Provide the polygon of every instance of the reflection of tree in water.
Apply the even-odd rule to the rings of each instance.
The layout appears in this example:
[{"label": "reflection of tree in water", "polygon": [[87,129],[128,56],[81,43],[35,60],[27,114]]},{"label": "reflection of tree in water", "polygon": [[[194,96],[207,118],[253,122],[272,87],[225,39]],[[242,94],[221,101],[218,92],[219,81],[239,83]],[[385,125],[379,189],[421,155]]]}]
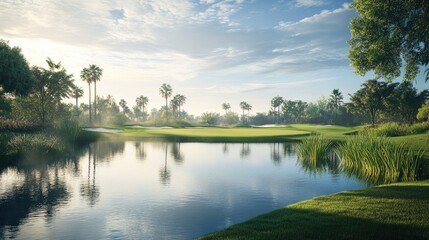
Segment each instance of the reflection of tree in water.
[{"label": "reflection of tree in water", "polygon": [[243,158],[249,156],[251,152],[250,145],[249,143],[242,143],[242,147],[240,152],[240,156]]},{"label": "reflection of tree in water", "polygon": [[164,167],[161,167],[159,172],[160,174],[160,183],[164,185],[169,184],[171,177],[171,173],[169,169],[168,170],[167,161],[168,143],[165,143],[165,150]]},{"label": "reflection of tree in water", "polygon": [[20,225],[32,212],[41,211],[45,214],[46,221],[50,221],[54,214],[58,206],[62,203],[66,203],[70,196],[66,183],[60,179],[58,172],[59,165],[55,163],[53,167],[46,165],[41,169],[35,169],[31,167],[23,170],[19,170],[15,169],[19,176],[23,176],[22,184],[11,186],[10,189],[2,194],[0,200],[0,239],[9,238],[14,238],[18,231]]},{"label": "reflection of tree in water", "polygon": [[280,147],[280,143],[273,143],[270,145],[271,155],[271,159],[275,165],[279,165],[281,162]]},{"label": "reflection of tree in water", "polygon": [[[94,206],[99,199],[100,193],[99,188],[96,186],[95,181],[96,168],[97,156],[98,151],[93,151],[92,153],[92,147],[93,146],[89,145],[88,150],[88,173],[87,182],[82,184],[81,183],[80,192],[81,196],[88,202],[90,206]],[[93,161],[92,166],[92,182],[91,179],[91,156]]]},{"label": "reflection of tree in water", "polygon": [[183,163],[184,159],[184,154],[181,152],[180,147],[181,143],[179,142],[175,142],[171,144],[173,145],[172,146],[171,153],[176,163]]},{"label": "reflection of tree in water", "polygon": [[142,141],[138,142],[135,142],[136,156],[136,158],[141,160],[145,160],[147,156],[145,149],[144,142]]},{"label": "reflection of tree in water", "polygon": [[112,160],[113,157],[117,154],[122,154],[124,151],[125,146],[125,142],[123,141],[98,141],[96,142],[91,144],[91,145],[95,151],[95,153],[98,162],[103,162]]},{"label": "reflection of tree in water", "polygon": [[296,156],[296,144],[294,143],[283,143],[283,152],[285,157],[291,157]]},{"label": "reflection of tree in water", "polygon": [[224,154],[228,153],[229,151],[229,144],[228,143],[224,143],[223,148],[224,149],[222,149]]}]

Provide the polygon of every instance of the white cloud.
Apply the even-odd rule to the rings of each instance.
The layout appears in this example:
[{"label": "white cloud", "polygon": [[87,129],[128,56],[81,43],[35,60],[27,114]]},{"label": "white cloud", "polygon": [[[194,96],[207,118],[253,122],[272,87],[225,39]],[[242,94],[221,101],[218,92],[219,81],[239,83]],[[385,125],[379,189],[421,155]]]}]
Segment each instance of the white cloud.
[{"label": "white cloud", "polygon": [[307,7],[320,6],[326,4],[323,0],[296,0],[295,2],[295,6],[298,7]]}]

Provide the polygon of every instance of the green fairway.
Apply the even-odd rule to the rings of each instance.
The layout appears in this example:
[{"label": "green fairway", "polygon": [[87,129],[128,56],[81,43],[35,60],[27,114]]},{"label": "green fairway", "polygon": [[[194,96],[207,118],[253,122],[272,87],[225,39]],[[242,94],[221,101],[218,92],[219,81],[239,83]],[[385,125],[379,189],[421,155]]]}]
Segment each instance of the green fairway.
[{"label": "green fairway", "polygon": [[311,200],[300,202],[255,218],[246,222],[235,225],[225,230],[202,237],[201,239],[429,239],[429,223],[428,219],[429,211],[429,181],[422,181],[387,185],[354,191],[347,191],[332,195],[319,197]]},{"label": "green fairway", "polygon": [[168,139],[188,140],[205,142],[232,141],[280,141],[295,140],[301,137],[309,135],[309,131],[287,128],[168,128],[150,129],[122,128],[124,132],[107,135],[112,136],[149,137],[154,137]]}]

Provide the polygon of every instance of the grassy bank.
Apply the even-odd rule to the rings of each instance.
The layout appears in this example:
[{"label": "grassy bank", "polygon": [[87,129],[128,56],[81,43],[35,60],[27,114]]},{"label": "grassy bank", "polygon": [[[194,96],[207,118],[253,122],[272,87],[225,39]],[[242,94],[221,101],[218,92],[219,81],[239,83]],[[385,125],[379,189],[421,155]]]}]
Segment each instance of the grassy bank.
[{"label": "grassy bank", "polygon": [[428,219],[429,211],[429,181],[422,181],[378,186],[356,191],[347,191],[332,195],[319,197],[311,200],[300,202],[255,218],[246,222],[235,225],[225,230],[204,236],[200,239],[429,239],[429,223]]}]

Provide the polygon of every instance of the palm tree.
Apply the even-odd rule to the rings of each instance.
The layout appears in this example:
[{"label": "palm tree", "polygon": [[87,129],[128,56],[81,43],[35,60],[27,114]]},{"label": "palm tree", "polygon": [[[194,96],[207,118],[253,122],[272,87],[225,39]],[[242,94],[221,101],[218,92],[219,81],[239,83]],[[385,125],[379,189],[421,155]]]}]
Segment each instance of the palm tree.
[{"label": "palm tree", "polygon": [[176,96],[178,103],[178,108],[180,114],[181,111],[181,106],[183,106],[186,102],[186,96],[180,94],[176,95]]},{"label": "palm tree", "polygon": [[145,112],[145,108],[148,103],[148,98],[145,96],[142,95],[136,99],[136,103],[139,108],[141,109],[142,113],[143,116]]},{"label": "palm tree", "polygon": [[178,108],[179,104],[178,100],[177,95],[173,97],[170,101],[170,107],[171,107],[173,112],[173,116],[176,117],[176,111]]},{"label": "palm tree", "polygon": [[93,64],[91,64],[90,66],[89,64],[89,69],[91,81],[94,82],[94,118],[97,122],[97,105],[96,100],[97,96],[96,87],[96,82],[100,80],[103,73],[103,69]]},{"label": "palm tree", "polygon": [[331,110],[335,111],[339,109],[339,108],[343,103],[343,98],[342,93],[338,90],[340,89],[334,89],[332,92],[328,101],[329,101],[328,106]]},{"label": "palm tree", "polygon": [[250,104],[246,103],[246,109],[248,112],[248,120],[250,117],[249,113],[250,111],[251,109],[252,111],[252,106]]},{"label": "palm tree", "polygon": [[231,107],[229,103],[224,103],[223,102],[222,107],[225,111],[225,115],[227,112]]},{"label": "palm tree", "polygon": [[244,124],[245,117],[244,119],[244,110],[247,110],[247,107],[248,103],[244,101],[240,102],[240,107],[243,111],[242,118]]},{"label": "palm tree", "polygon": [[78,115],[78,98],[82,97],[83,95],[83,89],[76,86],[73,89],[72,95],[71,95],[74,99],[75,97],[76,103],[76,115]]},{"label": "palm tree", "polygon": [[166,108],[166,119],[168,123],[168,98],[171,97],[172,93],[172,88],[169,84],[163,83],[159,90],[160,95],[164,98],[165,98]]},{"label": "palm tree", "polygon": [[280,107],[281,106],[283,102],[283,98],[278,96],[274,97],[271,101],[271,105],[274,109],[274,111],[277,107],[277,115],[276,119],[277,121],[275,122],[279,123]]},{"label": "palm tree", "polygon": [[91,99],[91,81],[92,83],[90,72],[88,68],[84,68],[81,72],[81,74],[80,76],[82,80],[88,83],[89,93],[89,123],[92,124],[92,116]]}]

